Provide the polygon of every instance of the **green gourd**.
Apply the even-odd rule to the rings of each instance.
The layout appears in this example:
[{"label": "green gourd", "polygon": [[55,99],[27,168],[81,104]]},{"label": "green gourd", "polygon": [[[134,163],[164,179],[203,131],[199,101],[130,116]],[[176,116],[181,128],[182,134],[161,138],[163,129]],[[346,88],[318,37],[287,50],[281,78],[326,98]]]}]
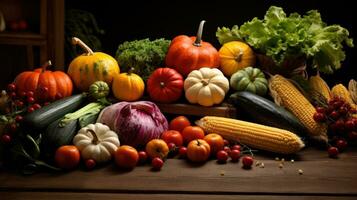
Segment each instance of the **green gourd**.
[{"label": "green gourd", "polygon": [[264,74],[260,69],[251,67],[247,67],[243,69],[238,71],[231,76],[230,81],[231,88],[238,91],[247,91],[263,96],[267,93],[268,89],[268,82]]}]

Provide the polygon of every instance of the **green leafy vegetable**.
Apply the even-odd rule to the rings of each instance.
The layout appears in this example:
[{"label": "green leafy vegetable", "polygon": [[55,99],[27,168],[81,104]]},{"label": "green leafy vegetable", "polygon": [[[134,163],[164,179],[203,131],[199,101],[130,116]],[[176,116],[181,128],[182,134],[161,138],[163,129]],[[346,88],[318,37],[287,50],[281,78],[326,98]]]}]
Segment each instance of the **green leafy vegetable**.
[{"label": "green leafy vegetable", "polygon": [[308,11],[304,16],[294,13],[287,16],[283,9],[279,7],[271,6],[263,19],[254,18],[243,24],[240,28],[236,25],[231,29],[224,27],[217,29],[216,36],[221,44],[235,40],[240,40],[246,42],[251,46],[259,53],[264,54],[272,58],[278,66],[291,57],[304,57],[311,60],[312,66],[322,72],[327,73],[332,73],[341,67],[341,63],[345,58],[345,53],[343,50],[343,44],[353,48],[353,40],[349,36],[348,30],[338,25],[333,25],[327,26],[322,20],[319,12],[315,10]]},{"label": "green leafy vegetable", "polygon": [[151,73],[158,67],[164,67],[164,60],[169,46],[171,41],[162,38],[151,41],[148,39],[137,40],[126,42],[119,45],[116,54],[116,58],[122,71],[126,72],[133,68],[135,69],[135,73],[141,76],[145,81]]}]

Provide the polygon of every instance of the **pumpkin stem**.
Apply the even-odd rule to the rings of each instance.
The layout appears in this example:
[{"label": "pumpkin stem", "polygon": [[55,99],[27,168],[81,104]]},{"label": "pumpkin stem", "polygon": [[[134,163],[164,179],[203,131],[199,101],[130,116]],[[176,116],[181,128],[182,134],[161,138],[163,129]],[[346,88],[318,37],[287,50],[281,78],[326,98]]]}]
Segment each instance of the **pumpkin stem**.
[{"label": "pumpkin stem", "polygon": [[129,75],[135,71],[136,70],[132,67],[131,67],[128,72],[127,74]]},{"label": "pumpkin stem", "polygon": [[242,49],[239,49],[240,52],[239,53],[235,58],[235,59],[237,62],[241,62],[243,56],[243,52]]},{"label": "pumpkin stem", "polygon": [[43,64],[41,68],[42,68],[42,72],[45,72],[47,67],[52,65],[52,64],[51,60],[48,60],[47,62]]},{"label": "pumpkin stem", "polygon": [[195,42],[192,44],[195,46],[200,47],[201,45],[202,36],[203,28],[205,21],[206,20],[202,20],[200,23],[197,34]]},{"label": "pumpkin stem", "polygon": [[95,130],[89,129],[86,131],[89,132],[92,134],[93,138],[92,143],[96,145],[97,144],[99,143],[99,140],[95,132],[93,131]]},{"label": "pumpkin stem", "polygon": [[160,84],[161,88],[165,87],[165,83],[164,82],[160,82]]},{"label": "pumpkin stem", "polygon": [[86,51],[86,55],[92,55],[94,53],[83,41],[76,37],[72,37],[72,44],[74,45],[78,45],[83,49]]},{"label": "pumpkin stem", "polygon": [[204,86],[208,85],[209,81],[209,79],[202,79],[201,81]]}]

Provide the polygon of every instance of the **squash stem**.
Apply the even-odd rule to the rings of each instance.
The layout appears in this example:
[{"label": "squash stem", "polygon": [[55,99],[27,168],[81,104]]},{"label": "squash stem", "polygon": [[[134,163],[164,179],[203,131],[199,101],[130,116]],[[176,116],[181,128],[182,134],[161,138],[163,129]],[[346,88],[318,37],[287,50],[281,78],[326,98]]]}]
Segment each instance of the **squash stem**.
[{"label": "squash stem", "polygon": [[95,102],[91,103],[90,103],[73,113],[66,114],[63,119],[62,119],[59,124],[61,128],[65,126],[70,122],[79,118],[89,113],[98,112],[98,113],[106,106],[101,103]]},{"label": "squash stem", "polygon": [[192,44],[195,46],[200,47],[201,45],[202,36],[203,28],[205,21],[206,20],[202,20],[200,23],[197,34],[195,42]]},{"label": "squash stem", "polygon": [[47,62],[43,64],[41,68],[42,68],[42,72],[45,72],[47,68],[48,67],[52,65],[52,64],[51,60],[48,60]]},{"label": "squash stem", "polygon": [[87,132],[90,132],[92,134],[93,138],[92,143],[96,145],[97,144],[99,143],[99,140],[95,132],[96,131],[91,130],[93,129],[88,129]]},{"label": "squash stem", "polygon": [[75,45],[79,45],[80,47],[86,51],[86,55],[93,55],[94,53],[83,41],[76,37],[72,37],[72,44]]}]

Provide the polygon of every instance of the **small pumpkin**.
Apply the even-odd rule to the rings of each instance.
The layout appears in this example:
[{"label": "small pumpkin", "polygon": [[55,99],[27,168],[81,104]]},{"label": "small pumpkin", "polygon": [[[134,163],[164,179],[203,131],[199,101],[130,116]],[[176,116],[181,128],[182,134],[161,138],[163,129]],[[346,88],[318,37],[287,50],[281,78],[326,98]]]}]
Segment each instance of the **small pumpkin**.
[{"label": "small pumpkin", "polygon": [[67,72],[72,79],[76,87],[81,91],[87,91],[92,83],[99,81],[103,81],[111,85],[114,76],[116,76],[120,71],[119,66],[117,62],[114,58],[107,54],[100,52],[94,52],[83,42],[79,39],[73,36],[72,41],[73,45],[78,45],[87,52],[79,56],[72,60],[70,64]]},{"label": "small pumpkin", "polygon": [[229,82],[227,78],[223,74],[221,71],[215,68],[211,69],[212,68],[200,68],[202,69],[192,71],[188,76],[184,82],[184,87],[186,99],[191,103],[197,103],[204,106],[210,106],[221,103],[224,99],[225,96],[229,89]]},{"label": "small pumpkin", "polygon": [[110,91],[110,89],[107,83],[103,81],[97,81],[90,85],[89,90],[89,94],[95,99],[99,99],[107,97]]},{"label": "small pumpkin", "polygon": [[181,97],[183,90],[183,83],[184,81],[182,76],[175,70],[171,68],[158,68],[151,74],[147,82],[147,90],[149,94],[151,99],[154,101],[165,103],[170,103],[176,101]]},{"label": "small pumpkin", "polygon": [[196,37],[190,37],[185,35],[181,35],[174,38],[171,43],[168,50],[165,60],[166,66],[173,68],[185,77],[192,71],[203,67],[207,67],[211,68],[218,67],[220,63],[218,51],[211,44],[207,42],[202,41],[202,36],[203,26],[205,22],[204,20],[200,23]]},{"label": "small pumpkin", "polygon": [[141,98],[143,95],[145,88],[145,84],[141,77],[131,72],[134,70],[132,69],[127,73],[122,73],[114,77],[112,88],[113,93],[115,97],[119,100],[126,101],[135,101]]},{"label": "small pumpkin", "polygon": [[219,51],[220,61],[220,68],[224,75],[229,77],[239,70],[249,66],[254,66],[256,61],[256,58],[254,53],[252,49],[245,43],[238,41],[232,41],[227,43],[226,43],[221,47]]},{"label": "small pumpkin", "polygon": [[110,130],[108,126],[100,123],[90,124],[83,128],[79,130],[77,134],[73,140],[73,144],[80,150],[83,161],[84,160],[92,159],[98,163],[102,163],[110,160],[116,151],[120,144],[118,136],[115,132]]},{"label": "small pumpkin", "polygon": [[230,79],[230,84],[233,89],[239,91],[247,91],[263,96],[267,93],[268,89],[268,82],[264,74],[260,69],[251,67],[247,67],[233,74]]},{"label": "small pumpkin", "polygon": [[34,92],[36,100],[41,101],[53,101],[59,99],[63,97],[71,96],[73,89],[73,84],[70,77],[65,73],[61,71],[51,71],[46,69],[51,65],[51,61],[47,61],[41,68],[38,68],[33,71],[26,71],[21,73],[15,78],[14,83],[16,86],[18,96],[22,93],[31,91]]}]

